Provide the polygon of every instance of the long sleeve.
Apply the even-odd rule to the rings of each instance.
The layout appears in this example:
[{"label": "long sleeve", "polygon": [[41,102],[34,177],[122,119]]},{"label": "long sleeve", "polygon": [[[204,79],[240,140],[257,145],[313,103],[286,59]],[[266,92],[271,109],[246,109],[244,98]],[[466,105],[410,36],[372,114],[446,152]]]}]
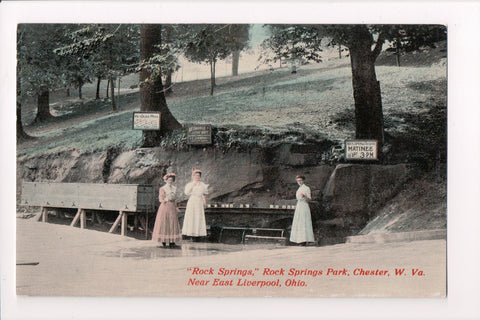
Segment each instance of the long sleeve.
[{"label": "long sleeve", "polygon": [[207,184],[203,184],[204,187],[203,194],[206,195],[209,193],[209,188],[208,190],[209,185]]},{"label": "long sleeve", "polygon": [[187,196],[190,196],[191,195],[193,190],[193,186],[194,186],[192,182],[188,183],[185,187],[185,190],[184,191]]},{"label": "long sleeve", "polygon": [[304,185],[303,188],[302,193],[303,191],[303,193],[306,197],[306,198],[310,200],[311,198],[311,190],[308,186]]},{"label": "long sleeve", "polygon": [[166,202],[166,193],[164,189],[165,188],[160,188],[159,193],[159,199],[160,203],[162,203]]}]

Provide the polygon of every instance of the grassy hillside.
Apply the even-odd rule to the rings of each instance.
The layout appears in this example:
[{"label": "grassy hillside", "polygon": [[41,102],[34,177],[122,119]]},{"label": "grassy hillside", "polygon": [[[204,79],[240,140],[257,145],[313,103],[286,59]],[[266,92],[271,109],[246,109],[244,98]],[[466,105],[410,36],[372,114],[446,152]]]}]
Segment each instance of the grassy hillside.
[{"label": "grassy hillside", "polygon": [[[180,123],[209,123],[218,127],[251,128],[247,135],[253,133],[260,136],[268,134],[284,135],[297,133],[319,139],[325,138],[334,142],[354,137],[354,105],[349,59],[345,58],[302,67],[293,75],[286,68],[217,79],[217,87],[214,96],[209,95],[209,80],[199,80],[175,84],[174,93],[167,97],[169,108]],[[397,154],[391,153],[393,157],[416,150],[428,153],[446,149],[446,69],[444,53],[440,47],[434,50],[418,52],[402,58],[406,61],[414,60],[418,62],[415,66],[396,67],[391,65],[392,57],[388,54],[381,55],[376,71],[381,85],[386,137],[386,141]],[[115,145],[129,150],[141,144],[142,132],[132,130],[132,112],[140,109],[139,92],[129,87],[136,80],[136,74],[123,80],[122,95],[118,102],[121,110],[112,114],[108,101],[95,101],[92,97],[93,85],[84,89],[86,98],[80,102],[59,92],[52,94],[52,110],[57,117],[49,123],[27,125],[36,111],[33,103],[24,107],[26,131],[35,138],[18,144],[17,155],[21,157],[41,153],[75,148],[85,150],[103,150]]]}]

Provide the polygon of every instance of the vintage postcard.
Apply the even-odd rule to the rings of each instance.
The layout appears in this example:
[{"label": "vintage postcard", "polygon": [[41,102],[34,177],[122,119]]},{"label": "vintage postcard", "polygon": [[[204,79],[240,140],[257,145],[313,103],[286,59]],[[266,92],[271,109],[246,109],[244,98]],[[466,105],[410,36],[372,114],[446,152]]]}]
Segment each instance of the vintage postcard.
[{"label": "vintage postcard", "polygon": [[[421,298],[440,308],[421,311],[427,316],[439,312],[457,288],[450,280],[448,253],[450,246],[452,204],[459,204],[450,187],[452,177],[451,134],[458,135],[451,127],[457,75],[446,70],[458,61],[453,48],[458,42],[458,28],[441,8],[435,20],[347,19],[333,22],[307,13],[305,20],[285,19],[285,11],[297,12],[300,7],[285,3],[279,14],[265,14],[264,19],[216,19],[207,14],[204,20],[176,13],[174,19],[155,18],[152,13],[178,9],[178,5],[117,3],[110,8],[122,18],[99,19],[97,14],[54,18],[39,19],[17,13],[32,11],[17,3],[0,7],[5,12],[13,12],[18,16],[4,25],[13,43],[9,52],[15,95],[8,93],[16,107],[14,180],[15,218],[8,220],[14,224],[14,276],[11,280],[17,315],[25,314],[20,305],[46,297],[50,299],[86,297],[94,304],[98,298],[154,298],[163,306],[170,304],[164,298],[176,298],[160,317],[174,318],[192,310],[181,311],[183,298],[314,298],[324,307],[324,298],[356,298],[355,304],[366,298]],[[127,316],[139,318],[156,311],[151,299],[138,302],[148,313]],[[222,11],[258,9],[254,4],[230,6],[217,4]],[[321,4],[303,4],[305,10],[328,8]],[[293,301],[285,300],[286,315],[292,315]],[[264,308],[258,317],[269,318],[275,313]],[[50,8],[62,11],[77,8],[72,4]],[[368,316],[362,312],[345,317]],[[310,300],[295,300],[298,306]],[[201,13],[212,6],[204,3]],[[332,315],[332,309],[325,309],[325,315]],[[306,317],[307,307],[298,317]],[[410,5],[421,11],[426,7]],[[147,8],[152,12],[141,18]]]}]

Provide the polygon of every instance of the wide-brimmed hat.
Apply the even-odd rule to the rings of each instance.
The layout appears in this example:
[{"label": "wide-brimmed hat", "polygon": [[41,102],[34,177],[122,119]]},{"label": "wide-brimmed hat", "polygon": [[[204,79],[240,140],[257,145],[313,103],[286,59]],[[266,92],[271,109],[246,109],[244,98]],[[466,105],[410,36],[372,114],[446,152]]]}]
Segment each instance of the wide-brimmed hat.
[{"label": "wide-brimmed hat", "polygon": [[174,173],[167,173],[163,178],[164,181],[167,181],[168,178],[173,177],[174,181],[176,177],[176,174]]}]

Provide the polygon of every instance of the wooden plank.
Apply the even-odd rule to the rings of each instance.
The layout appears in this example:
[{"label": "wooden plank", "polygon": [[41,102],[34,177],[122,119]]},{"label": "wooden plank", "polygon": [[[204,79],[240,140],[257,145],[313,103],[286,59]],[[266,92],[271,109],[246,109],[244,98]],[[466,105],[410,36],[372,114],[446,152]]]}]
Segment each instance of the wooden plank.
[{"label": "wooden plank", "polygon": [[80,221],[80,225],[81,229],[84,229],[86,226],[86,211],[82,209],[81,208]]},{"label": "wooden plank", "polygon": [[37,222],[38,220],[38,222],[42,221],[43,218],[44,208],[42,205],[40,212],[40,214],[35,218]]},{"label": "wooden plank", "polygon": [[78,202],[83,208],[92,209],[122,211],[126,210],[131,211],[137,211],[137,185],[126,185],[104,184],[78,184]]},{"label": "wooden plank", "polygon": [[69,183],[45,182],[24,182],[22,184],[22,192],[21,203],[25,205],[57,207],[92,209],[122,211],[128,211],[133,212],[138,211],[153,210],[156,197],[154,193],[154,187],[150,185],[120,184]]},{"label": "wooden plank", "polygon": [[142,228],[146,229],[145,219],[144,218],[140,216],[139,218],[138,216],[139,222]]},{"label": "wooden plank", "polygon": [[117,218],[109,231],[109,233],[110,233],[114,232],[117,227],[119,224],[123,215],[123,213],[121,210]]},{"label": "wooden plank", "polygon": [[42,221],[46,223],[47,221],[48,223],[48,211],[46,207],[42,207],[43,212],[42,215]]},{"label": "wooden plank", "polygon": [[17,261],[16,264],[18,266],[22,265],[27,266],[35,266],[39,264],[39,262],[37,261]]},{"label": "wooden plank", "polygon": [[77,207],[77,198],[76,189],[73,184],[66,183],[44,182],[23,182],[22,187],[22,203],[28,205],[33,205],[55,207]]},{"label": "wooden plank", "polygon": [[126,212],[122,212],[121,231],[121,235],[124,236],[127,234],[127,228],[128,214]]},{"label": "wooden plank", "polygon": [[147,240],[148,238],[148,233],[149,217],[149,213],[147,210],[146,215],[146,221],[145,234]]},{"label": "wooden plank", "polygon": [[134,228],[137,229],[138,227],[138,215],[134,215]]},{"label": "wooden plank", "polygon": [[79,208],[73,220],[72,219],[72,224],[71,222],[70,226],[75,226],[78,221],[79,220],[82,209],[80,208]]}]

